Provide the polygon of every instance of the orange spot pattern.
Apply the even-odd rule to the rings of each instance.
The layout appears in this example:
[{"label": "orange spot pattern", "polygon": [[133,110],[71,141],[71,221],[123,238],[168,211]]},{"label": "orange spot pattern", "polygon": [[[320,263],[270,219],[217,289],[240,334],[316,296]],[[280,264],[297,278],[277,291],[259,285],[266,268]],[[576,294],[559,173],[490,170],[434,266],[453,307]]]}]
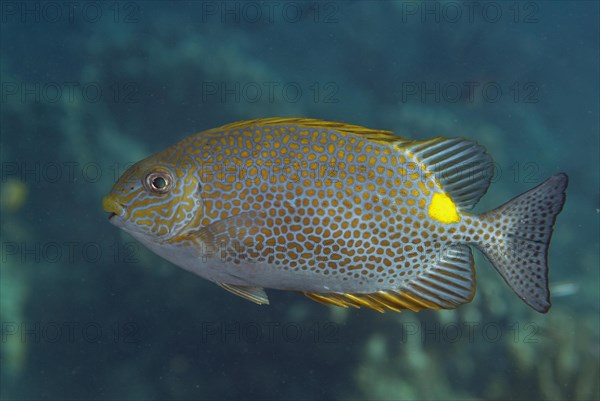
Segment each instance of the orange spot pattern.
[{"label": "orange spot pattern", "polygon": [[201,185],[202,207],[201,226],[207,226],[221,220],[247,214],[258,215],[252,223],[223,234],[224,244],[237,251],[225,256],[225,261],[238,264],[242,258],[270,264],[284,270],[323,276],[334,276],[343,284],[352,283],[351,288],[366,292],[398,288],[401,283],[423,273],[443,247],[458,242],[476,242],[482,240],[487,224],[467,215],[457,224],[442,224],[428,217],[427,208],[434,193],[442,191],[434,177],[413,156],[402,150],[401,143],[380,142],[328,128],[321,129],[282,124],[232,129],[226,132],[210,131],[193,136],[181,142],[169,151],[168,162],[193,168]]}]

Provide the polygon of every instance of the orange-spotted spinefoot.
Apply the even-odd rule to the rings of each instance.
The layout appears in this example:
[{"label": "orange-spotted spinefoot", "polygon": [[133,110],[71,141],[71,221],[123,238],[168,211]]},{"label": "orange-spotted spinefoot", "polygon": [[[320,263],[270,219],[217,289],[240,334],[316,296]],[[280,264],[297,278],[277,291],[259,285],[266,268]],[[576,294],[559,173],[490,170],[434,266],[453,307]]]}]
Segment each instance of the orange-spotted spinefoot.
[{"label": "orange-spotted spinefoot", "polygon": [[475,291],[475,274],[471,247],[475,247],[485,255],[516,294],[537,312],[546,312],[550,308],[547,256],[555,218],[564,205],[567,176],[561,173],[492,211],[477,215],[466,212],[485,194],[492,176],[492,160],[483,147],[463,138],[437,138],[421,141],[400,138],[389,132],[340,123],[298,118],[271,118],[239,122],[193,135],[168,148],[135,164],[121,176],[103,202],[111,223],[122,228],[163,258],[258,304],[269,303],[264,288],[299,291],[315,301],[340,306],[367,307],[377,310],[451,309],[471,301]]}]

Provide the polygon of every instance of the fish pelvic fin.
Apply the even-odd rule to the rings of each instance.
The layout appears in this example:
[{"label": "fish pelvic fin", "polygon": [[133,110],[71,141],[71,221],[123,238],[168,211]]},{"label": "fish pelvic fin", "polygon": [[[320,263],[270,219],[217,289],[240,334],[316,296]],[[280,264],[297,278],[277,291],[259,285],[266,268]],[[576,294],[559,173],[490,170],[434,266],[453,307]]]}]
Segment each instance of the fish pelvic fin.
[{"label": "fish pelvic fin", "polygon": [[548,268],[547,257],[555,220],[562,209],[566,198],[565,192],[568,182],[567,174],[561,173],[550,178],[538,186],[513,199],[496,209],[480,216],[481,222],[487,222],[495,233],[485,243],[476,244],[483,252],[510,287],[525,303],[538,312],[546,313],[551,306],[548,279]]},{"label": "fish pelvic fin", "polygon": [[221,287],[230,292],[245,299],[260,305],[265,304],[269,304],[268,297],[263,288],[259,287],[255,287],[235,285],[223,283],[216,283]]}]

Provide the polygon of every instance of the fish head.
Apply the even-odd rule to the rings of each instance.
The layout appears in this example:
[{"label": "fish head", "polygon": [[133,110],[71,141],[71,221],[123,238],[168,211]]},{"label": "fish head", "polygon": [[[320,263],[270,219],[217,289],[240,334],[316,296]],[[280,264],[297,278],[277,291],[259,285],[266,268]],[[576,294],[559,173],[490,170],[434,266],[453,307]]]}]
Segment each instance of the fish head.
[{"label": "fish head", "polygon": [[102,201],[103,209],[110,214],[108,219],[111,223],[135,236],[157,243],[161,243],[182,234],[188,229],[192,229],[194,225],[202,216],[202,201],[200,193],[200,182],[191,171],[190,165],[171,164],[168,150],[147,158],[135,164],[125,171]]}]

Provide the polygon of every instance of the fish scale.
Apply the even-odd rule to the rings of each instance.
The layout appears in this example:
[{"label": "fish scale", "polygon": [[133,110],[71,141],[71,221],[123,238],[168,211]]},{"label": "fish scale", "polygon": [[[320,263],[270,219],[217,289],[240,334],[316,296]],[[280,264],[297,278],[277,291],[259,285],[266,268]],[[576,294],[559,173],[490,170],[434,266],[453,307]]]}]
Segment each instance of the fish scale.
[{"label": "fish scale", "polygon": [[165,259],[217,283],[231,292],[258,303],[269,303],[263,288],[299,291],[316,301],[339,306],[368,307],[377,310],[454,308],[471,300],[475,292],[475,275],[470,245],[482,251],[521,299],[538,311],[546,312],[550,305],[547,278],[547,251],[554,221],[565,200],[566,175],[560,174],[496,210],[478,216],[468,213],[490,186],[492,160],[482,146],[462,138],[436,138],[420,142],[396,137],[391,132],[320,120],[274,118],[238,122],[192,136],[136,164],[121,177],[103,203],[112,221]]},{"label": "fish scale", "polygon": [[[255,263],[270,261],[285,271],[304,271],[319,276],[339,276],[341,281],[353,283],[345,286],[346,291],[373,292],[386,283],[386,289],[393,288],[399,277],[411,277],[418,273],[423,262],[444,243],[421,240],[417,230],[426,215],[425,206],[431,198],[435,184],[432,175],[424,176],[425,186],[414,185],[414,181],[405,179],[408,171],[415,171],[417,163],[399,154],[388,144],[367,144],[364,140],[339,133],[316,129],[297,130],[294,126],[280,126],[253,133],[254,139],[245,144],[246,156],[234,161],[236,168],[224,173],[221,164],[215,164],[218,170],[204,176],[203,191],[206,197],[217,201],[204,201],[207,218],[201,224],[208,225],[214,221],[209,218],[225,218],[230,214],[237,215],[243,210],[267,210],[263,229],[244,231],[244,247],[252,256]],[[228,145],[213,141],[209,152],[203,153],[203,159],[210,163],[226,153],[239,154],[235,139],[249,134],[239,131],[224,134],[234,140]],[[270,148],[273,141],[280,144],[281,168],[261,169],[265,165],[264,161],[255,159],[254,154]],[[401,237],[391,240],[395,233],[404,233],[403,239],[412,238],[413,246],[403,242]],[[228,176],[243,181],[236,185],[227,181]],[[255,189],[247,193],[237,194],[243,187]],[[435,220],[425,223],[435,231]],[[225,261],[235,263],[235,253]],[[298,159],[304,161],[291,166],[291,160]],[[437,231],[445,232],[445,228],[440,226]],[[224,163],[225,169],[233,163]],[[271,166],[277,166],[277,158]],[[329,288],[335,288],[336,280]],[[397,220],[398,215],[407,216]]]}]

